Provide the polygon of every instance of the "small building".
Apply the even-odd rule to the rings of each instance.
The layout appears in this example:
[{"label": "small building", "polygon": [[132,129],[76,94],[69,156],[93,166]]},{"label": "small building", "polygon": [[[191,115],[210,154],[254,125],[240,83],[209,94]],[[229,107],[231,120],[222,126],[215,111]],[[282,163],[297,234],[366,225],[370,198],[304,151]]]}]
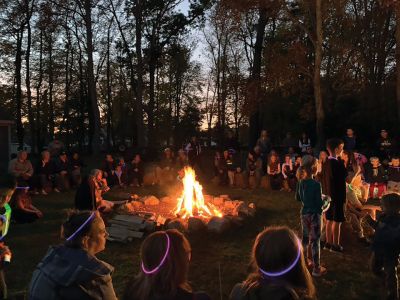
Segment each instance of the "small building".
[{"label": "small building", "polygon": [[12,126],[14,122],[9,120],[4,120],[0,119],[0,171],[2,175],[7,170],[9,159],[10,161],[11,149],[11,126]]}]

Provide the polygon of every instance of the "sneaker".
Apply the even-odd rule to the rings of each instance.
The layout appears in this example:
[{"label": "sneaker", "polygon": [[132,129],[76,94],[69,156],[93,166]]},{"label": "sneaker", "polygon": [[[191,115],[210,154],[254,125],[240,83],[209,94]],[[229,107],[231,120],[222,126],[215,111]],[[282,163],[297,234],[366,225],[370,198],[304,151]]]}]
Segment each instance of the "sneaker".
[{"label": "sneaker", "polygon": [[48,193],[44,190],[42,190],[41,193],[43,195],[48,195]]},{"label": "sneaker", "polygon": [[59,192],[61,191],[56,188],[54,188],[54,191],[57,193],[61,193]]},{"label": "sneaker", "polygon": [[330,251],[333,252],[339,253],[343,253],[344,250],[342,246],[340,245],[331,245]]},{"label": "sneaker", "polygon": [[319,268],[315,269],[313,269],[312,274],[312,276],[316,277],[320,277],[326,274],[327,273],[327,269],[324,267],[320,266]]},{"label": "sneaker", "polygon": [[324,248],[323,249],[327,250],[331,250],[332,245],[326,242],[325,241]]}]

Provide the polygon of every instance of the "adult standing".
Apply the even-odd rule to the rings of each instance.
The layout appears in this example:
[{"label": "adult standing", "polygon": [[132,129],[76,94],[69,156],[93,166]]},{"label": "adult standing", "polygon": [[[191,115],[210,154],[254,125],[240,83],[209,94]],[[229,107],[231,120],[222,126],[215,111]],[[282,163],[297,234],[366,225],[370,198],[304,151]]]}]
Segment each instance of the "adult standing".
[{"label": "adult standing", "polygon": [[388,131],[386,129],[382,129],[380,133],[380,136],[377,142],[378,154],[378,156],[385,165],[386,165],[389,160],[390,160],[395,148],[395,144],[393,140],[389,135]]},{"label": "adult standing", "polygon": [[46,255],[38,265],[35,270],[32,277],[29,289],[29,300],[98,299],[117,300],[113,287],[111,275],[114,270],[112,266],[105,262],[97,259],[96,255],[105,249],[106,239],[108,235],[103,221],[98,212],[84,211],[82,212],[72,211],[67,220],[62,226],[62,237],[65,241],[62,245],[50,247]]},{"label": "adult standing", "polygon": [[346,135],[344,138],[344,150],[353,152],[356,148],[356,137],[352,128],[348,128],[346,131]]},{"label": "adult standing", "polygon": [[198,141],[196,136],[193,136],[190,141],[186,146],[185,149],[188,155],[188,158],[190,166],[194,167],[197,164],[199,164],[199,160],[202,149],[200,144]]},{"label": "adult standing", "polygon": [[259,147],[260,151],[260,155],[261,159],[263,162],[263,167],[265,167],[266,163],[265,163],[268,156],[272,149],[272,145],[270,137],[268,135],[268,131],[266,130],[262,130],[260,136],[261,137],[257,140],[256,147]]},{"label": "adult standing", "polygon": [[302,154],[307,154],[307,152],[311,146],[311,141],[307,134],[304,132],[303,131],[301,138],[299,140],[299,144],[298,144]]}]

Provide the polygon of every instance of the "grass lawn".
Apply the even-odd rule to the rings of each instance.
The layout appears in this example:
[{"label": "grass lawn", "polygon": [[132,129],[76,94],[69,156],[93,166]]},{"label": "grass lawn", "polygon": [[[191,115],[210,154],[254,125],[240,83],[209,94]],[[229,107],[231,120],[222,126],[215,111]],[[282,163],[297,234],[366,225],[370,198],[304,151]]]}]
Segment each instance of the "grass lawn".
[{"label": "grass lawn", "polygon": [[[258,209],[255,218],[247,220],[243,227],[231,231],[222,235],[217,235],[206,233],[188,235],[193,250],[190,274],[190,280],[195,290],[203,290],[209,293],[213,299],[220,299],[219,268],[222,276],[222,298],[227,300],[233,285],[246,277],[250,251],[253,242],[258,232],[268,225],[286,225],[298,231],[300,227],[299,212],[300,206],[293,198],[293,194],[281,192],[267,192],[260,190],[245,190],[206,186],[207,193],[216,195],[223,194],[228,194],[234,199],[238,198],[255,203]],[[74,191],[62,194],[52,194],[48,196],[34,196],[34,203],[43,211],[45,216],[42,220],[30,225],[19,225],[13,224],[6,240],[13,252],[12,262],[6,273],[6,277],[11,295],[26,289],[32,273],[36,265],[44,255],[49,245],[59,243],[59,232],[60,225],[65,215],[64,209],[73,207]],[[324,278],[315,280],[319,299],[379,299],[381,292],[381,287],[378,280],[373,277],[368,268],[369,250],[360,246],[353,235],[345,234],[344,239],[345,254],[338,254],[322,251],[322,262],[328,269],[328,273]],[[107,249],[98,256],[113,265],[115,269],[113,280],[117,295],[121,295],[127,280],[139,270],[139,251],[141,240],[136,240],[129,244],[107,243]],[[140,195],[153,194],[160,197],[165,193],[160,189],[141,188],[133,191]]]}]

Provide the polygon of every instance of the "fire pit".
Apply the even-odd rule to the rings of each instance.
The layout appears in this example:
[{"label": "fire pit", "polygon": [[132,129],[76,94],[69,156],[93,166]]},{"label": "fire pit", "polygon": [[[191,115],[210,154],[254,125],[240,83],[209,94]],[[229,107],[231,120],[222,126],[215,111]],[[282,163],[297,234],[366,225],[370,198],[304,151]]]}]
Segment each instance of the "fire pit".
[{"label": "fire pit", "polygon": [[117,235],[113,232],[121,231],[123,227],[134,228],[135,233],[131,233],[132,237],[138,237],[137,231],[153,231],[159,228],[173,228],[183,231],[189,231],[191,232],[208,229],[210,231],[220,233],[229,229],[234,224],[240,224],[245,217],[254,215],[255,211],[255,207],[252,203],[248,205],[244,202],[239,200],[231,200],[228,195],[212,196],[203,193],[203,187],[196,179],[195,171],[189,167],[184,168],[184,175],[182,182],[181,192],[176,196],[171,195],[159,199],[154,196],[135,197],[134,201],[127,203],[119,213],[126,216],[117,215],[109,222],[113,225],[109,228],[111,241]]}]

